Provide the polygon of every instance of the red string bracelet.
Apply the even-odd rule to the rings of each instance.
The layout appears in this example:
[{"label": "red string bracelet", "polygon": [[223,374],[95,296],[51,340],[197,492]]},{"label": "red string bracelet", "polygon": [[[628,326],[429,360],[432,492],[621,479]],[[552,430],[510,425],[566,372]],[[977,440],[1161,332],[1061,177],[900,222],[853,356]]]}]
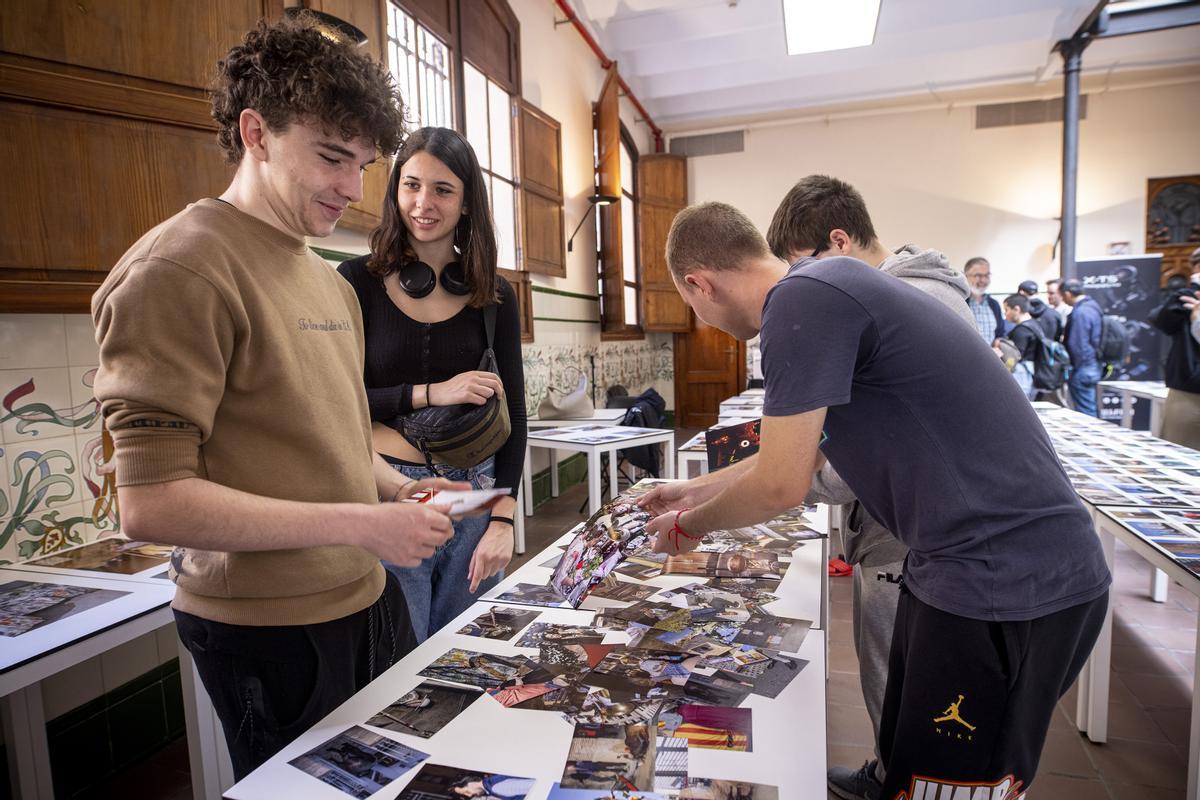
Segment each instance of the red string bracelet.
[{"label": "red string bracelet", "polygon": [[694,541],[704,538],[701,536],[694,536],[689,534],[680,527],[679,522],[681,514],[692,509],[685,508],[677,511],[672,527],[669,534],[674,537],[674,545],[676,550],[679,550],[679,535]]}]

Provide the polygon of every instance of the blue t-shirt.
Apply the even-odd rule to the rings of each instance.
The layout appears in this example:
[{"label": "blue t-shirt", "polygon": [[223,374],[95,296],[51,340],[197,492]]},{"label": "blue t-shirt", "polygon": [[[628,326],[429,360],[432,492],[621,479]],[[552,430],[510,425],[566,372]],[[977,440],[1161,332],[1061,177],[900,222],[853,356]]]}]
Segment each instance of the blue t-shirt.
[{"label": "blue t-shirt", "polygon": [[765,386],[764,415],[789,416],[828,406],[822,451],[870,514],[910,548],[904,582],[921,601],[951,614],[988,621],[1028,620],[1099,598],[1111,581],[1090,517],[1077,497],[1034,410],[991,349],[936,299],[853,258],[803,259],[768,293],[763,312],[761,342]]}]

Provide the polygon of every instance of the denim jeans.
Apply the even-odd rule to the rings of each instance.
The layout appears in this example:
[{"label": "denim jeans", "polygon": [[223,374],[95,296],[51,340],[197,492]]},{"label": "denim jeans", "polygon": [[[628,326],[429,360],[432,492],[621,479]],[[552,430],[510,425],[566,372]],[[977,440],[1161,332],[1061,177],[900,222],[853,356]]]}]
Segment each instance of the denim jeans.
[{"label": "denim jeans", "polygon": [[1102,369],[1098,363],[1093,362],[1086,365],[1075,367],[1069,377],[1068,384],[1071,399],[1077,411],[1092,416],[1098,416],[1096,402],[1096,386],[1101,377]]},{"label": "denim jeans", "polygon": [[[474,551],[488,527],[488,515],[465,518],[454,523],[454,537],[417,567],[404,568],[385,562],[384,566],[398,578],[405,594],[414,632],[418,642],[422,642],[466,609],[480,596],[499,582],[502,573],[481,582],[475,594],[469,591],[468,571]],[[440,476],[452,480],[470,482],[477,490],[494,486],[494,458],[490,457],[469,470],[438,465]],[[433,476],[426,466],[392,462],[393,468],[410,478],[419,479]]]}]

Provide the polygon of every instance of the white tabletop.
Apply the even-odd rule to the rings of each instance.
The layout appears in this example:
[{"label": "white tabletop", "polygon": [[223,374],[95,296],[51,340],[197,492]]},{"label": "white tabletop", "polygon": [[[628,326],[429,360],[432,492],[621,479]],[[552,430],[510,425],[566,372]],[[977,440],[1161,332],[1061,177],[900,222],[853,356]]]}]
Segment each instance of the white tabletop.
[{"label": "white tabletop", "polygon": [[39,613],[35,611],[23,616],[34,618],[41,616],[55,618],[15,636],[0,636],[0,673],[15,669],[31,661],[150,612],[167,607],[173,598],[176,586],[169,581],[134,581],[5,568],[0,570],[0,619],[12,623],[8,615],[19,614],[21,609],[11,600],[14,584],[23,583],[43,587],[62,586],[86,589],[86,593],[66,600]]},{"label": "white tabletop", "polygon": [[[740,706],[752,709],[753,751],[748,753],[688,748],[688,775],[743,780],[779,786],[781,798],[810,797],[824,791],[826,766],[825,717],[825,632],[813,627],[795,655],[809,662],[776,699],[751,694]],[[518,583],[546,584],[551,569],[539,565],[560,551],[556,545],[570,540],[572,531],[530,560],[481,600],[225,794],[235,800],[287,797],[291,800],[345,800],[346,796],[287,763],[373,715],[422,682],[417,673],[452,647],[490,653],[535,655],[533,650],[517,648],[514,643],[453,633],[494,605],[488,599]],[[483,695],[429,740],[390,730],[386,735],[430,756],[426,762],[537,779],[528,800],[543,800],[563,772],[574,727],[557,713],[505,707]],[[821,553],[821,540],[811,540],[795,551],[793,562],[776,592],[782,598],[767,608],[774,614],[807,618],[819,625]],[[541,608],[535,622],[586,624],[597,607],[625,604],[589,596],[581,609]],[[416,766],[373,796],[381,800],[395,798],[420,768]],[[661,576],[646,583],[662,587],[677,586],[700,580],[693,576]],[[820,513],[808,515],[814,528],[820,530]]]},{"label": "white tabletop", "polygon": [[627,409],[615,408],[604,408],[602,409],[595,409],[592,415],[587,417],[552,419],[542,419],[535,417],[527,418],[528,427],[562,427],[592,423],[614,425],[620,422],[625,416]]},{"label": "white tabletop", "polygon": [[1162,381],[1101,381],[1098,385],[1104,389],[1131,394],[1135,396],[1158,400],[1166,400],[1168,389]]}]

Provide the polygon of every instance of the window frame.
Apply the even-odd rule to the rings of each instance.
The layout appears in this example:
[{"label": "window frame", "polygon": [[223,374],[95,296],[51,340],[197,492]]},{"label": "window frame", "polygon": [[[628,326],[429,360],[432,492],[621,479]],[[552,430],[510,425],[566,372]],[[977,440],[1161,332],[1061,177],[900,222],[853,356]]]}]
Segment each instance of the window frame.
[{"label": "window frame", "polygon": [[[602,238],[603,227],[600,223],[601,213],[613,213],[607,208],[597,208],[595,224],[597,255],[597,289],[601,304],[600,324],[601,330],[601,341],[636,340],[645,338],[642,268],[640,254],[640,228],[638,224],[639,192],[637,169],[640,154],[632,135],[622,120],[620,124],[620,146],[629,156],[631,171],[629,182],[633,192],[627,192],[622,180],[621,196],[630,198],[631,204],[630,219],[621,218],[622,239],[628,229],[632,237],[635,281],[630,281],[625,278],[624,254],[622,261],[621,291],[618,295],[621,299],[621,311],[618,322],[608,322],[602,299],[606,296],[605,278],[601,255],[604,244]],[[637,312],[637,324],[631,325],[625,321],[625,292],[626,288],[633,288]],[[624,253],[624,240],[619,245]],[[613,205],[619,209],[620,202]]]}]

